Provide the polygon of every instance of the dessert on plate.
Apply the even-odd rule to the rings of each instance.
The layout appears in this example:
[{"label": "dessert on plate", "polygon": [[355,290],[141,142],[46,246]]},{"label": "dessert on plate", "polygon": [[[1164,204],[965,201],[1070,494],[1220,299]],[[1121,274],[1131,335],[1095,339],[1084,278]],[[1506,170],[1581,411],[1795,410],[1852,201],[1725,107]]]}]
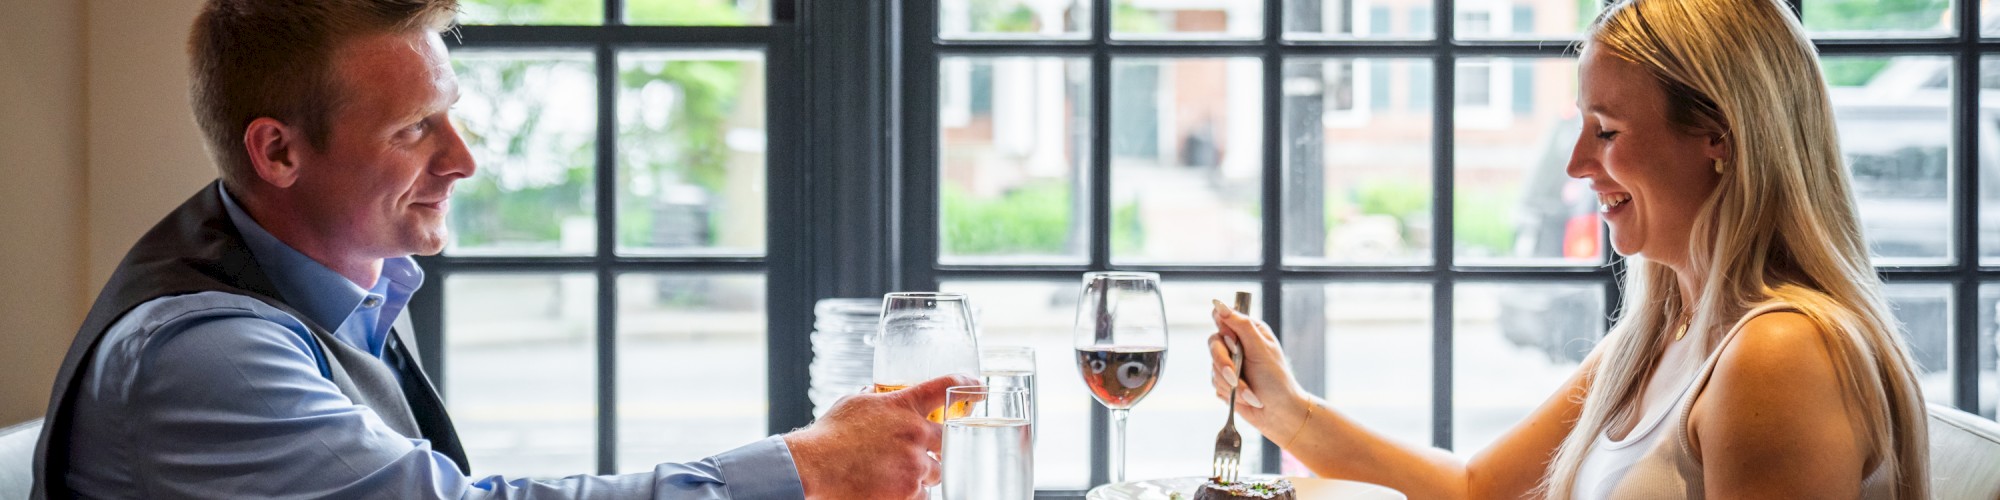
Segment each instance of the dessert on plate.
[{"label": "dessert on plate", "polygon": [[1290,481],[1282,478],[1274,478],[1251,480],[1244,480],[1228,483],[1224,483],[1212,478],[1201,486],[1194,496],[1194,500],[1295,500],[1294,488]]}]

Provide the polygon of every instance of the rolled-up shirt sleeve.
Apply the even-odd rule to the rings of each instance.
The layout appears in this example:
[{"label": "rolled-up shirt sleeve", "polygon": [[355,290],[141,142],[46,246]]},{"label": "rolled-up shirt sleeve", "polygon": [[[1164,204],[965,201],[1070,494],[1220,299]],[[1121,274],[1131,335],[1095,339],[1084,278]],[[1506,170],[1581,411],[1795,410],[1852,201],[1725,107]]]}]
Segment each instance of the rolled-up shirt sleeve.
[{"label": "rolled-up shirt sleeve", "polygon": [[[101,457],[124,456],[133,496],[152,498],[442,498],[771,499],[804,497],[788,448],[775,436],[697,462],[659,465],[650,473],[599,476],[581,475],[549,480],[463,475],[449,458],[431,450],[428,441],[404,437],[387,426],[372,409],[353,403],[320,373],[308,333],[283,313],[240,307],[203,309],[128,327],[123,340],[102,346],[93,385],[104,411],[81,414],[77,432],[103,428],[114,434],[78,440],[78,445],[122,447],[117,454],[85,454]],[[120,422],[87,422],[92,419],[124,419]],[[94,467],[106,464],[74,463],[73,467]]]},{"label": "rolled-up shirt sleeve", "polygon": [[718,481],[726,486],[727,498],[739,499],[754,498],[803,498],[803,487],[787,445],[781,437],[774,436],[715,456],[697,463],[702,468],[713,467],[716,473],[712,480],[705,478],[684,477],[680,472],[689,469],[691,465],[663,464],[656,467],[656,477],[662,479],[657,488],[661,491],[696,491]]}]

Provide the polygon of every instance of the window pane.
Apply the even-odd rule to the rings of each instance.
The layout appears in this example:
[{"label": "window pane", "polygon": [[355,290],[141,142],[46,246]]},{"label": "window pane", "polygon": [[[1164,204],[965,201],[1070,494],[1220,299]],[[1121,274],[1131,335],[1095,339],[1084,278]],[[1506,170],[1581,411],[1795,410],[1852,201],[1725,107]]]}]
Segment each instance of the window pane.
[{"label": "window pane", "polygon": [[940,39],[1018,39],[1081,38],[1088,37],[1092,4],[1089,0],[942,0],[938,6]]},{"label": "window pane", "polygon": [[1956,385],[1952,377],[1952,315],[1953,304],[1951,287],[1947,284],[1916,284],[1898,283],[1885,286],[1885,296],[1889,301],[1898,326],[1918,365],[1919,380],[1926,400],[1951,405]]},{"label": "window pane", "polygon": [[2000,361],[2000,324],[1996,324],[1996,307],[2000,307],[2000,284],[1987,283],[1981,285],[1976,310],[1978,317],[1976,324],[1976,357],[1979,361],[1977,377],[1979,400],[1977,406],[1979,414],[1988,418],[1996,418],[1996,404],[2000,404],[2000,368],[1996,368],[1996,361]]},{"label": "window pane", "polygon": [[619,136],[620,158],[618,240],[620,254],[669,255],[762,255],[765,247],[766,225],[765,202],[766,162],[765,66],[761,54],[753,52],[632,52],[620,54]]},{"label": "window pane", "polygon": [[2000,58],[1986,57],[1980,61],[1980,101],[1978,117],[1975,121],[1977,128],[1975,150],[1978,155],[1978,192],[1979,200],[1978,229],[1980,265],[1989,266],[2000,265],[2000,114],[1993,111],[2000,108],[2000,97],[1988,96],[1995,90],[2000,90]]},{"label": "window pane", "polygon": [[1076,356],[1071,334],[1081,282],[948,281],[940,283],[940,290],[967,293],[976,311],[981,346],[1029,346],[1034,348],[1037,363],[1036,386],[1038,409],[1036,419],[1035,484],[1038,489],[1083,489],[1088,486],[1091,462],[1090,409],[1097,404],[1083,384],[1075,362]]},{"label": "window pane", "polygon": [[1481,283],[1456,285],[1454,301],[1453,372],[1453,450],[1464,457],[1478,452],[1520,421],[1556,392],[1606,331],[1602,284],[1575,284]]},{"label": "window pane", "polygon": [[466,0],[460,3],[458,22],[469,25],[602,25],[604,1],[600,0]]},{"label": "window pane", "polygon": [[1577,86],[1574,59],[1470,58],[1457,62],[1454,164],[1454,253],[1459,264],[1484,265],[1596,265],[1603,262],[1602,228],[1596,213],[1596,199],[1584,181],[1569,178],[1564,171],[1581,126],[1574,106]]},{"label": "window pane", "polygon": [[1453,0],[1456,13],[1454,23],[1455,37],[1460,39],[1577,39],[1600,10],[1600,2],[1595,0]]},{"label": "window pane", "polygon": [[590,254],[596,249],[593,191],[596,119],[595,80],[589,53],[503,53],[463,50],[452,53],[463,97],[452,110],[457,126],[479,166],[479,174],[457,182],[452,201],[450,254]]},{"label": "window pane", "polygon": [[1948,35],[1956,32],[1952,5],[1956,2],[1949,0],[1813,0],[1803,2],[1802,21],[1809,34],[1815,38],[1883,38]]},{"label": "window pane", "polygon": [[619,311],[617,347],[619,444],[618,470],[625,473],[650,471],[657,463],[695,461],[766,437],[768,417],[765,279],[760,275],[702,275],[674,273],[670,274],[628,274],[618,277]]},{"label": "window pane", "polygon": [[626,24],[636,25],[728,26],[745,25],[766,25],[770,23],[770,0],[624,0]]},{"label": "window pane", "polygon": [[1219,59],[1115,59],[1112,65],[1111,142],[1112,166],[1110,243],[1114,262],[1230,263],[1249,264],[1259,261],[1261,242],[1261,92],[1261,66],[1256,58]]},{"label": "window pane", "polygon": [[1823,64],[1837,121],[1844,163],[1848,166],[1863,229],[1876,265],[1947,264],[1953,261],[1951,196],[1952,132],[1950,98],[1952,62],[1948,56],[1897,56],[1893,57],[1826,57]]},{"label": "window pane", "polygon": [[1301,384],[1368,429],[1409,444],[1428,446],[1433,443],[1433,286],[1427,283],[1341,283],[1286,285],[1287,325],[1281,332]]},{"label": "window pane", "polygon": [[[1217,330],[1211,318],[1211,299],[1232,303],[1235,291],[1261,292],[1261,287],[1254,283],[1240,283],[1166,280],[1161,288],[1168,324],[1168,354],[1158,382],[1150,394],[1131,410],[1128,422],[1127,455],[1127,476],[1133,478],[1155,478],[1185,476],[1195,471],[1207,471],[1199,465],[1209,463],[1214,451],[1213,434],[1206,429],[1217,429],[1228,413],[1228,404],[1217,398],[1211,382],[1212,366],[1209,360],[1207,338]],[[1240,420],[1237,427],[1243,438],[1242,470],[1252,472],[1261,470],[1261,433]],[[1253,308],[1253,317],[1261,316],[1259,308]]]},{"label": "window pane", "polygon": [[1432,115],[1428,101],[1431,83],[1430,61],[1418,59],[1310,59],[1286,61],[1285,72],[1287,94],[1283,97],[1286,155],[1284,162],[1285,252],[1288,264],[1422,264],[1431,262],[1432,192]]},{"label": "window pane", "polygon": [[983,58],[947,57],[940,61],[939,117],[940,127],[940,259],[946,263],[1041,262],[1080,262],[1086,258],[1089,236],[1086,171],[1089,157],[1088,117],[1088,60],[1080,58]]},{"label": "window pane", "polygon": [[1255,38],[1262,36],[1263,18],[1263,1],[1213,0],[1172,1],[1142,0],[1114,0],[1112,18],[1112,37],[1120,39],[1199,38]]},{"label": "window pane", "polygon": [[1433,37],[1434,17],[1434,3],[1429,0],[1415,2],[1371,0],[1330,2],[1326,0],[1285,0],[1285,37],[1295,39],[1342,39],[1346,38],[1391,39],[1427,39]]},{"label": "window pane", "polygon": [[596,470],[596,280],[587,273],[566,274],[452,274],[445,279],[445,399],[477,477],[498,474],[510,477],[557,478]]}]

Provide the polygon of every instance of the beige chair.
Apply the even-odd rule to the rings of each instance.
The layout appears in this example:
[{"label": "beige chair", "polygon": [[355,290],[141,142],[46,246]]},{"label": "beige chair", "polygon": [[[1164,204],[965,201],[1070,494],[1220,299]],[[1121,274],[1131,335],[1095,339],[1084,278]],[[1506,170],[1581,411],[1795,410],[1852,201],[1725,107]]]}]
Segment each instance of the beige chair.
[{"label": "beige chair", "polygon": [[2000,500],[2000,423],[1938,404],[1931,404],[1929,408],[1930,462],[1934,498],[1941,500]]},{"label": "beige chair", "polygon": [[0,500],[23,500],[29,497],[33,482],[33,456],[42,426],[40,419],[31,421],[0,429]]}]

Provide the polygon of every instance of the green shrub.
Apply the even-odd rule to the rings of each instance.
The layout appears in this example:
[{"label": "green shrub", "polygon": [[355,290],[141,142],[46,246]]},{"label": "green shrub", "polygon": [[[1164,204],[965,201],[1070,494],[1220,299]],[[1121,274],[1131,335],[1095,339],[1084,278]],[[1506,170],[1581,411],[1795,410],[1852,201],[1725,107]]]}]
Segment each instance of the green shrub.
[{"label": "green shrub", "polygon": [[956,186],[946,185],[940,194],[943,238],[941,253],[953,255],[1056,254],[1065,252],[1069,237],[1071,199],[1068,185],[1057,182],[1029,184],[1012,190],[997,199],[982,199],[973,197]]},{"label": "green shrub", "polygon": [[1139,212],[1139,204],[1135,201],[1114,206],[1112,213],[1111,249],[1114,253],[1123,254],[1135,253],[1141,251],[1143,247],[1145,231]]},{"label": "green shrub", "polygon": [[1498,256],[1506,255],[1513,248],[1515,227],[1511,216],[1515,211],[1515,201],[1512,188],[1496,192],[1458,191],[1454,197],[1454,228],[1455,247],[1462,250],[1470,249],[1477,253]]},{"label": "green shrub", "polygon": [[1361,182],[1355,189],[1355,203],[1360,213],[1372,215],[1388,215],[1406,223],[1410,217],[1426,212],[1430,203],[1431,190],[1424,184],[1402,180],[1381,179]]},{"label": "green shrub", "polygon": [[1886,59],[1872,59],[1830,58],[1822,61],[1823,72],[1829,86],[1838,87],[1856,87],[1865,85],[1890,62]]}]

